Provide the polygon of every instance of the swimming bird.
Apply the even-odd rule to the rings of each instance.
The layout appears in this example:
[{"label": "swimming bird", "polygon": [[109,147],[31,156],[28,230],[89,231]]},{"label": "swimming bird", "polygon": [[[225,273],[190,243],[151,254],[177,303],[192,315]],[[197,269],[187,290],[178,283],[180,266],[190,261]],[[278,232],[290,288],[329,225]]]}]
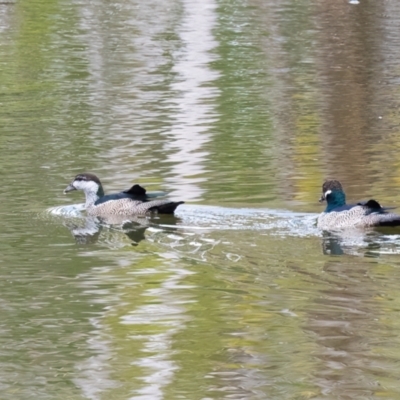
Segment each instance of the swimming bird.
[{"label": "swimming bird", "polygon": [[400,226],[400,216],[387,211],[393,207],[383,207],[375,200],[371,199],[367,201],[354,204],[346,204],[346,197],[342,186],[340,182],[336,180],[328,180],[323,183],[322,189],[323,193],[321,197],[320,202],[327,200],[327,206],[324,212],[319,215],[317,222],[317,227],[324,230],[333,230],[345,228],[359,228],[389,226]]},{"label": "swimming bird", "polygon": [[85,205],[87,214],[91,216],[105,217],[116,216],[122,216],[145,215],[152,212],[157,212],[161,214],[173,214],[175,210],[179,205],[184,203],[183,201],[175,202],[165,199],[152,200],[146,194],[146,190],[138,185],[132,186],[129,190],[114,194],[104,195],[104,190],[100,181],[96,175],[89,173],[83,173],[77,175],[64,191],[66,193],[76,190],[83,190],[85,194],[86,200]]}]

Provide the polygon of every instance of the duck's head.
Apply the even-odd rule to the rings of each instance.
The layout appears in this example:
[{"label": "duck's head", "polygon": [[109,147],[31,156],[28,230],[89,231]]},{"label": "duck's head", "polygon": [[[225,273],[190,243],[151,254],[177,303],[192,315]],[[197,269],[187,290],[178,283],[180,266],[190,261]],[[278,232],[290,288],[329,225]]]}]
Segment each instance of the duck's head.
[{"label": "duck's head", "polygon": [[64,191],[64,194],[76,190],[82,190],[88,194],[95,194],[99,197],[104,196],[104,192],[101,183],[99,179],[96,175],[89,173],[83,173],[75,176],[73,180],[67,187]]},{"label": "duck's head", "polygon": [[343,188],[341,184],[338,180],[326,180],[322,186],[322,194],[319,202],[327,201],[327,206],[325,212],[329,212],[335,209],[335,208],[342,207],[346,205],[346,197]]},{"label": "duck's head", "polygon": [[322,194],[319,200],[319,202],[323,202],[323,201],[327,200],[326,195],[328,191],[334,192],[335,191],[339,191],[343,193],[344,195],[344,191],[343,188],[341,184],[338,180],[327,180],[323,183],[322,188]]}]

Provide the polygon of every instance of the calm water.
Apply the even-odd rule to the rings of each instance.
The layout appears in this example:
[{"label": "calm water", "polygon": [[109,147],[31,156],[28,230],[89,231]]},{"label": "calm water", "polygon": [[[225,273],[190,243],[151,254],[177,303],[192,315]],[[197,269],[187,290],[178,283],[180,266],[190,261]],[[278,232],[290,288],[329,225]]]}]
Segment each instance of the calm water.
[{"label": "calm water", "polygon": [[[0,3],[0,152],[2,172],[0,254],[0,399],[294,399],[400,399],[400,231],[348,232],[338,236],[322,235],[313,224],[322,207],[318,202],[322,180],[330,176],[343,180],[349,200],[377,197],[386,206],[400,205],[399,107],[400,3],[393,1],[328,2],[279,0],[219,1],[68,1],[22,0]],[[174,217],[135,221],[131,227],[98,227],[78,213],[65,213],[63,206],[82,203],[83,193],[62,194],[73,175],[86,170],[99,174],[107,192],[118,191],[139,182],[150,190],[167,190],[173,200],[186,200]]]}]

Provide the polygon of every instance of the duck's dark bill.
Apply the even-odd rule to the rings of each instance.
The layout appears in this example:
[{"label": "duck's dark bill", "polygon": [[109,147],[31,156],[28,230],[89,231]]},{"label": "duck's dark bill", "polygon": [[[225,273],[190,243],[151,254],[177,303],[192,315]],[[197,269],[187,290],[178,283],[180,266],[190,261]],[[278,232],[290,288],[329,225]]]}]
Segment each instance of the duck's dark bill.
[{"label": "duck's dark bill", "polygon": [[68,185],[66,189],[64,190],[64,194],[68,193],[68,192],[76,190],[76,189],[73,185],[69,184],[71,185]]}]

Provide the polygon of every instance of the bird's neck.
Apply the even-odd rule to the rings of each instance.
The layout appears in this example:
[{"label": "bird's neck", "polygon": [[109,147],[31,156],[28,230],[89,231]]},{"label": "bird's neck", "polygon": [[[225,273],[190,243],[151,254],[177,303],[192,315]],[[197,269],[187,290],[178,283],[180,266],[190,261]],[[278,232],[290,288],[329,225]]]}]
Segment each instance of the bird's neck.
[{"label": "bird's neck", "polygon": [[327,199],[327,206],[325,212],[329,212],[335,209],[336,208],[341,207],[346,205],[346,200],[345,193],[342,191],[335,191],[331,193]]},{"label": "bird's neck", "polygon": [[85,205],[86,209],[93,206],[96,201],[100,198],[104,196],[104,191],[101,185],[96,192],[95,190],[86,190],[85,193],[86,200]]}]

